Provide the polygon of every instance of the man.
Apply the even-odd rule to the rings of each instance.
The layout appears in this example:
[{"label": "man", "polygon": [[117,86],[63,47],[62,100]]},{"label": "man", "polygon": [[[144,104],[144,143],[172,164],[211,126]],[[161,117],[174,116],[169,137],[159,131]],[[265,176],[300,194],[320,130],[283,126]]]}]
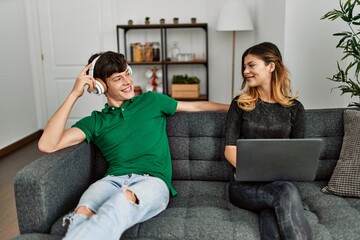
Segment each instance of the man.
[{"label": "man", "polygon": [[[61,106],[50,119],[39,142],[39,149],[44,152],[53,152],[79,143],[83,141],[92,142],[100,149],[109,166],[105,177],[91,185],[82,196],[74,212],[70,216],[70,226],[64,239],[119,239],[124,231],[137,223],[145,221],[153,217],[165,209],[168,203],[170,195],[175,196],[176,192],[171,184],[172,170],[170,152],[166,132],[166,117],[180,111],[209,111],[228,110],[228,105],[224,104],[208,102],[185,102],[177,101],[163,94],[148,92],[135,97],[131,69],[128,65],[123,55],[113,52],[107,52],[100,54],[95,54],[89,60],[89,64],[81,70],[69,95]],[[69,129],[65,129],[65,124],[76,101],[83,95],[85,86],[89,86],[87,91],[92,92],[95,87],[102,88],[107,98],[107,103],[102,111],[94,111],[91,115],[80,120]],[[102,86],[99,82],[104,82]]]}]

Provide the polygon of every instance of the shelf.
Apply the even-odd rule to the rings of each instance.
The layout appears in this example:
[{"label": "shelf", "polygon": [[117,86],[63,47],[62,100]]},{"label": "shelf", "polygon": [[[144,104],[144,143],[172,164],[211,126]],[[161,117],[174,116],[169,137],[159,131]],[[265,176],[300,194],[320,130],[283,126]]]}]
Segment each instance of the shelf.
[{"label": "shelf", "polygon": [[152,29],[171,28],[200,28],[207,29],[207,24],[205,23],[198,23],[194,24],[188,23],[181,23],[177,24],[145,24],[127,25],[117,25],[117,28],[121,28],[125,30],[126,31],[132,29]]},{"label": "shelf", "polygon": [[200,95],[200,97],[198,98],[173,98],[179,101],[200,101],[198,100],[203,101],[207,101],[208,99],[208,97],[205,93],[204,95]]},{"label": "shelf", "polygon": [[174,64],[172,65],[179,64],[207,64],[207,61],[205,60],[197,60],[195,61],[164,61],[164,64],[170,64],[168,65]]},{"label": "shelf", "polygon": [[128,61],[127,63],[130,65],[160,65],[164,63],[160,61],[146,62],[136,62]]},{"label": "shelf", "polygon": [[205,60],[197,60],[195,61],[163,61],[145,62],[133,62],[129,61],[128,64],[131,65],[158,65],[163,64],[174,65],[178,65],[195,64],[207,64],[207,61]]}]

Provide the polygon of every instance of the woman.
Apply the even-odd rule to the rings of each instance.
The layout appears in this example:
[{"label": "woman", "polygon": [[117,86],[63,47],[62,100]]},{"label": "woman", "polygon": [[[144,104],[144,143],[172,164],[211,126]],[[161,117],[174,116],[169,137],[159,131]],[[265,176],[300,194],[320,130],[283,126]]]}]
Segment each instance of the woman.
[{"label": "woman", "polygon": [[[236,168],[236,140],[240,138],[250,139],[269,138],[303,138],[305,131],[305,114],[303,105],[291,93],[289,73],[282,61],[282,56],[276,45],[268,42],[264,42],[254,46],[245,51],[242,57],[242,72],[244,80],[242,86],[242,94],[234,98],[228,113],[227,120],[225,155],[226,159]],[[229,190],[230,201],[236,206],[258,212],[260,213],[260,231],[262,239],[312,239],[312,234],[309,224],[306,219],[298,190],[292,183],[284,181],[264,182],[237,182],[233,177]]]}]

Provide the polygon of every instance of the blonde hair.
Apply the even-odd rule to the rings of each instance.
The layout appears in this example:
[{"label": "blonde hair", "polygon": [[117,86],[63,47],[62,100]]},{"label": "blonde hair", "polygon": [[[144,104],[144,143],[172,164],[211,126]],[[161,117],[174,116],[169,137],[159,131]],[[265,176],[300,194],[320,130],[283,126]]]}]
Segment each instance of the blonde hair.
[{"label": "blonde hair", "polygon": [[[283,63],[281,54],[279,50],[275,44],[268,42],[264,42],[249,48],[245,51],[242,57],[242,71],[243,79],[245,79],[244,74],[245,67],[244,64],[244,58],[250,54],[254,55],[264,61],[266,66],[271,63],[275,63],[275,68],[272,73],[271,84],[271,94],[275,101],[285,107],[288,107],[292,105],[294,99],[298,98],[298,94],[292,96],[289,74],[287,67]],[[239,97],[237,102],[239,107],[244,110],[249,111],[253,110],[256,106],[259,101],[260,97],[257,87],[250,87],[246,89],[246,82],[247,81],[243,80],[242,87],[243,93]]]}]

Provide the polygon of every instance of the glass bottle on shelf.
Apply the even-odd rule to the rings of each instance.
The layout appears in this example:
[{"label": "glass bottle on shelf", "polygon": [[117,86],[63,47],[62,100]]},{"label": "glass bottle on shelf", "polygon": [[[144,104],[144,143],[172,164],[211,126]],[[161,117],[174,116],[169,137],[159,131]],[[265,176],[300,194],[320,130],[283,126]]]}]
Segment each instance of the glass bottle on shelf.
[{"label": "glass bottle on shelf", "polygon": [[159,42],[153,42],[153,61],[160,61],[160,46]]},{"label": "glass bottle on shelf", "polygon": [[135,43],[131,46],[133,46],[133,61],[136,62],[142,62],[143,60],[143,49],[140,43]]},{"label": "glass bottle on shelf", "polygon": [[143,61],[146,62],[152,62],[153,60],[153,43],[151,42],[146,42],[144,48],[144,57]]},{"label": "glass bottle on shelf", "polygon": [[171,52],[171,61],[177,61],[178,54],[180,53],[180,48],[178,46],[178,42],[174,42],[172,43]]}]

